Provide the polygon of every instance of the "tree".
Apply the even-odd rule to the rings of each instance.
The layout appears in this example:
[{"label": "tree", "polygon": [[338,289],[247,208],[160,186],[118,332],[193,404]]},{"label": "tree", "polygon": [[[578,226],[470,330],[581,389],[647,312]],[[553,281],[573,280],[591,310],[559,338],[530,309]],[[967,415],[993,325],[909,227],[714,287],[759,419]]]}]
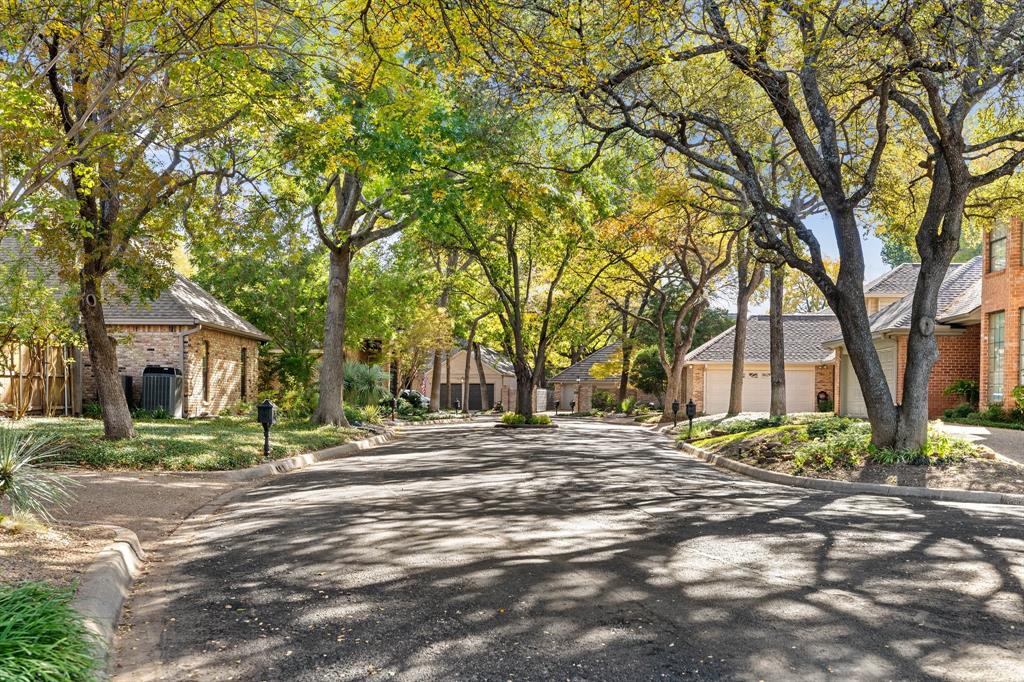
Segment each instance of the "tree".
[{"label": "tree", "polygon": [[765,265],[758,260],[752,233],[744,228],[737,237],[736,272],[737,313],[734,341],[728,412],[731,416],[742,411],[742,390],[744,374],[746,339],[749,305],[751,298],[762,284],[765,277]]},{"label": "tree", "polygon": [[[29,159],[24,148],[18,165],[25,173],[3,210],[8,217],[28,194],[39,195],[33,225],[34,237],[45,255],[57,261],[65,278],[74,280],[79,292],[79,312],[102,410],[106,438],[130,438],[134,431],[120,379],[115,345],[106,328],[103,303],[107,295],[153,298],[171,280],[169,257],[176,241],[175,222],[188,196],[204,178],[231,176],[245,154],[243,125],[263,123],[256,101],[280,88],[273,78],[269,44],[278,39],[272,6],[260,7],[265,23],[253,23],[242,46],[230,38],[239,11],[253,11],[233,2],[181,7],[170,13],[157,3],[63,3],[8,9],[5,18],[25,41],[17,60],[3,62],[32,75],[16,77],[20,88],[31,93],[33,106],[45,106],[47,116],[35,122],[47,128],[40,136],[51,143]],[[261,69],[250,68],[251,62],[262,60]]]},{"label": "tree", "polygon": [[[759,225],[758,240],[815,281],[837,316],[850,360],[865,398],[875,446],[909,450],[921,447],[927,436],[927,381],[937,354],[934,326],[939,286],[959,245],[967,202],[983,188],[1000,184],[1024,162],[1024,120],[1006,103],[1019,101],[1024,48],[1019,39],[1024,17],[1015,3],[987,0],[946,3],[893,2],[883,6],[854,0],[828,5],[800,2],[750,4],[739,0],[702,0],[669,7],[655,3],[635,8],[629,21],[603,7],[540,3],[508,6],[473,3],[480,14],[459,34],[495,50],[489,62],[495,72],[532,73],[537,86],[571,97],[582,119],[603,140],[624,129],[658,143],[698,165],[737,180],[758,213],[776,219]],[[877,195],[877,178],[889,166],[890,136],[922,167],[923,203],[913,237],[921,263],[915,291],[902,398],[896,405],[872,341],[863,293],[864,265],[859,217]],[[824,267],[819,241],[798,213],[764,187],[764,161],[748,141],[758,130],[783,128],[832,223],[841,256],[838,276],[832,278]],[[601,44],[600,58],[587,53]],[[746,97],[752,85],[757,97]]]},{"label": "tree", "polygon": [[[784,290],[784,294],[781,308],[783,313],[813,313],[828,310],[828,302],[820,289],[804,272],[793,268],[783,267],[781,271],[784,277],[784,283],[780,283]],[[836,260],[823,256],[822,265],[830,277],[836,277],[840,266]]]}]

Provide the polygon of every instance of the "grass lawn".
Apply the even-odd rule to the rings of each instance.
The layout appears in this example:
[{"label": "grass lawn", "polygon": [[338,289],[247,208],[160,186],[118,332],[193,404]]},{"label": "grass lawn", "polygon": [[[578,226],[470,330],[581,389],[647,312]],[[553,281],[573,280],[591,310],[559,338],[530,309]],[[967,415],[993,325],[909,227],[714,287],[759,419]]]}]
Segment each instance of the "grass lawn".
[{"label": "grass lawn", "polygon": [[[184,470],[218,470],[244,468],[262,462],[263,433],[261,428],[251,417],[222,417],[208,420],[135,420],[137,437],[129,441],[107,441],[102,438],[103,430],[101,420],[67,418],[27,419],[12,423],[13,428],[57,435],[69,445],[65,458],[68,463],[96,468]],[[304,420],[278,422],[271,431],[271,459],[277,459],[337,445],[365,436],[363,431],[327,426],[315,426]]]}]

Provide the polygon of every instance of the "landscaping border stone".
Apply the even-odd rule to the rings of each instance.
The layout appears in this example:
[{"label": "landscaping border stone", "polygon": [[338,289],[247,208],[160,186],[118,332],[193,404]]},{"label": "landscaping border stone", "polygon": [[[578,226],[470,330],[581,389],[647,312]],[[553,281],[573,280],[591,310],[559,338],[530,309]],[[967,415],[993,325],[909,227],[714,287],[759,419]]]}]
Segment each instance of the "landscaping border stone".
[{"label": "landscaping border stone", "polygon": [[128,597],[133,582],[139,575],[146,556],[136,533],[123,527],[104,524],[92,524],[112,529],[115,534],[114,540],[98,554],[97,558],[87,569],[78,587],[72,606],[83,617],[86,627],[100,638],[97,655],[101,662],[101,669],[105,670],[108,666],[114,635],[120,619],[123,606]]},{"label": "landscaping border stone", "polygon": [[797,476],[758,468],[708,451],[685,442],[678,442],[677,447],[688,454],[704,460],[712,465],[763,481],[790,486],[839,493],[850,493],[897,497],[920,498],[951,502],[1015,505],[1024,505],[1024,495],[986,491],[974,491],[958,489],[947,489],[851,482]]}]

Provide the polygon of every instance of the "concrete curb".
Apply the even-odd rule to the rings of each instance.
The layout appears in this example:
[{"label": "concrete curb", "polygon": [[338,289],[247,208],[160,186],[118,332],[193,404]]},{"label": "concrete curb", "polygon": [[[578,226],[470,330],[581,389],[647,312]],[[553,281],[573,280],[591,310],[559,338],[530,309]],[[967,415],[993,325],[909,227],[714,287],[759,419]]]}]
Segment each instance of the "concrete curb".
[{"label": "concrete curb", "polygon": [[1024,495],[983,491],[973,491],[958,489],[944,489],[851,482],[812,478],[765,470],[712,453],[687,443],[682,442],[677,444],[678,448],[687,453],[711,464],[756,479],[782,485],[839,493],[852,493],[907,498],[920,498],[951,502],[1016,505],[1024,505]]},{"label": "concrete curb", "polygon": [[146,557],[136,533],[123,527],[103,525],[114,530],[115,537],[111,544],[101,551],[94,562],[87,568],[72,604],[73,608],[81,614],[88,629],[99,637],[98,654],[103,670],[107,669],[113,640],[121,615],[122,610],[133,582],[138,577]]},{"label": "concrete curb", "polygon": [[359,451],[372,448],[395,440],[397,436],[397,429],[380,435],[347,443],[337,446],[313,452],[273,461],[245,469],[225,471],[221,473],[221,478],[231,481],[250,481],[276,475],[303,468],[318,462],[344,457]]}]

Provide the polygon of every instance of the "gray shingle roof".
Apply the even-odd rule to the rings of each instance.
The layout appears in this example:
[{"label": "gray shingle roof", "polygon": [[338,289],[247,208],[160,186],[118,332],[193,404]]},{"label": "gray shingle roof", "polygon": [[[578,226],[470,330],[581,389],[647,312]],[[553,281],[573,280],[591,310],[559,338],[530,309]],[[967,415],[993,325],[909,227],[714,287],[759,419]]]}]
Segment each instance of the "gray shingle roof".
[{"label": "gray shingle roof", "polygon": [[612,360],[621,345],[618,341],[598,350],[566,369],[547,380],[553,382],[595,381],[605,377],[595,377],[591,375],[591,370],[597,365]]},{"label": "gray shingle roof", "polygon": [[[828,363],[834,358],[834,350],[824,348],[821,344],[839,334],[838,320],[831,312],[808,314],[783,314],[783,328],[785,359],[786,363]],[[732,362],[735,331],[735,325],[687,354],[687,361],[693,363]],[[745,358],[745,362],[769,362],[769,315],[755,315],[748,318]]]},{"label": "gray shingle roof", "polygon": [[[512,363],[505,355],[494,349],[481,345],[480,348],[483,362],[501,373],[508,375],[514,375],[514,367]],[[433,355],[429,354],[426,362],[425,369],[427,372],[432,368],[433,362]],[[467,343],[464,339],[458,341],[456,351],[465,350]]]},{"label": "gray shingle roof", "polygon": [[[981,305],[982,258],[978,256],[965,263],[951,266],[940,287],[938,298],[938,310],[937,319],[940,323],[945,319],[969,313]],[[909,294],[901,300],[881,310],[870,318],[872,334],[886,331],[909,329],[912,315],[913,294]]]},{"label": "gray shingle roof", "polygon": [[875,295],[884,296],[905,295],[914,291],[920,268],[920,263],[905,263],[898,266],[868,283],[864,287],[865,296]]},{"label": "gray shingle roof", "polygon": [[[103,303],[106,324],[198,325],[202,325],[262,340],[269,340],[268,336],[240,316],[198,285],[180,275],[176,275],[170,286],[153,301],[126,301],[117,296],[106,296]],[[47,285],[59,291],[66,287],[56,275],[55,270],[37,258],[30,247],[12,237],[5,237],[0,244],[0,260],[6,261],[19,256],[26,256],[42,270],[46,272]]]}]

